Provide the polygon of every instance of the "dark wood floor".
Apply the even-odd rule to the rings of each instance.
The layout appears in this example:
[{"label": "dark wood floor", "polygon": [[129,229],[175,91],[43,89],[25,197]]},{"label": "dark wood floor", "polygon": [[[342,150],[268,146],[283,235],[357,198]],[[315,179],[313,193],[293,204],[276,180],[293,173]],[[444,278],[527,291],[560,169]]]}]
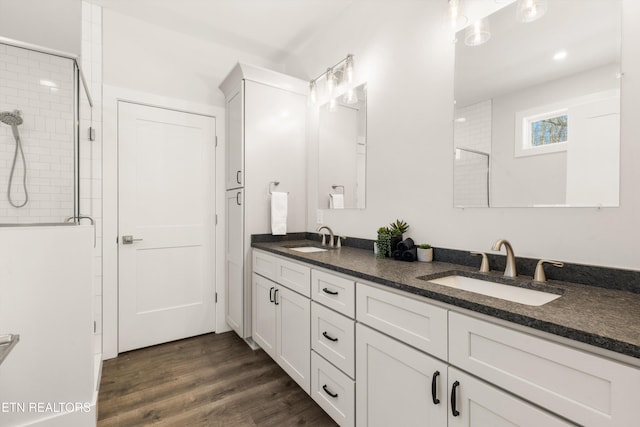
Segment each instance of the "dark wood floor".
[{"label": "dark wood floor", "polygon": [[219,334],[210,334],[125,353],[116,358],[104,362],[98,404],[98,426],[141,426],[153,424],[171,426],[336,426],[330,417],[262,350],[253,351],[233,332]]}]

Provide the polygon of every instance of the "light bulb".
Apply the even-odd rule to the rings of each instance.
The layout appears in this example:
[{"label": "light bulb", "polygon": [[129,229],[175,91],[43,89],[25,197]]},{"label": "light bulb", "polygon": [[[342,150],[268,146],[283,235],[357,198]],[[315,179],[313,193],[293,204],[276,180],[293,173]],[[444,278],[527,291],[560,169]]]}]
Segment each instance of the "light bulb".
[{"label": "light bulb", "polygon": [[465,44],[469,46],[477,46],[487,42],[490,38],[491,34],[489,30],[489,23],[486,18],[477,21],[473,24],[467,27],[465,34]]},{"label": "light bulb", "polygon": [[317,86],[315,80],[314,80],[310,82],[310,97],[309,99],[311,104],[315,104],[317,101]]},{"label": "light bulb", "polygon": [[357,90],[355,88],[351,88],[345,93],[344,98],[344,102],[347,104],[354,104],[358,102]]},{"label": "light bulb", "polygon": [[343,79],[346,84],[350,84],[353,82],[354,66],[353,55],[349,54],[350,55],[347,55],[346,61],[344,69],[344,74]]},{"label": "light bulb", "polygon": [[516,13],[516,17],[519,22],[525,23],[532,22],[536,20],[541,18],[546,12],[548,7],[547,0],[518,0],[517,8]]},{"label": "light bulb", "polygon": [[328,68],[327,71],[327,94],[329,98],[332,98],[336,88],[336,78],[334,72],[332,68]]}]

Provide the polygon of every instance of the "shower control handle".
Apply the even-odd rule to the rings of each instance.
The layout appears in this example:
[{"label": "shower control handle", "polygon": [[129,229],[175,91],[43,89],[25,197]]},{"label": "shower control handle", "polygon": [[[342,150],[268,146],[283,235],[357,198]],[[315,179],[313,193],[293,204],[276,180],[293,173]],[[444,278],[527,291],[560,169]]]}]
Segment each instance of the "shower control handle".
[{"label": "shower control handle", "polygon": [[134,242],[138,241],[142,241],[144,239],[139,238],[135,238],[131,235],[123,235],[122,238],[122,244],[124,245],[131,244]]}]

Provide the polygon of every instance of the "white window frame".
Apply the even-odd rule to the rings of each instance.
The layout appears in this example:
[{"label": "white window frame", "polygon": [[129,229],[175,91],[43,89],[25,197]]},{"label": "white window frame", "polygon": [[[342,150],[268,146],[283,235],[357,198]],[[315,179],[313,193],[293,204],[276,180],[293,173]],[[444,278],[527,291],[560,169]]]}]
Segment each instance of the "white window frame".
[{"label": "white window frame", "polygon": [[544,106],[516,113],[515,151],[514,157],[523,157],[568,151],[569,141],[570,132],[568,135],[567,141],[537,146],[531,145],[531,127],[533,123],[546,119],[563,115],[568,115],[568,125],[570,121],[569,107],[566,105],[559,107],[557,104]]}]

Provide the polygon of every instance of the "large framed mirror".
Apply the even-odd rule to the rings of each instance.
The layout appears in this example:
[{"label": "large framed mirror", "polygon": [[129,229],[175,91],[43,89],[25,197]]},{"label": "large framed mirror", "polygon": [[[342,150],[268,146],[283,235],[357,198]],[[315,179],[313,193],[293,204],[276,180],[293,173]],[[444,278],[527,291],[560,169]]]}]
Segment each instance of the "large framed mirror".
[{"label": "large framed mirror", "polygon": [[[621,43],[622,0],[515,0],[486,17],[481,25],[474,19],[468,28],[457,33],[455,51],[454,175],[454,206],[459,207],[619,207]],[[540,4],[538,18],[529,22],[521,13],[523,6]],[[477,27],[491,34],[487,42],[474,45],[473,32]]]},{"label": "large framed mirror", "polygon": [[318,206],[322,209],[364,209],[366,205],[366,183],[367,117],[366,113],[367,97],[366,85],[362,84],[351,91],[347,95],[338,97],[319,107],[318,144],[319,148],[318,175]]}]

